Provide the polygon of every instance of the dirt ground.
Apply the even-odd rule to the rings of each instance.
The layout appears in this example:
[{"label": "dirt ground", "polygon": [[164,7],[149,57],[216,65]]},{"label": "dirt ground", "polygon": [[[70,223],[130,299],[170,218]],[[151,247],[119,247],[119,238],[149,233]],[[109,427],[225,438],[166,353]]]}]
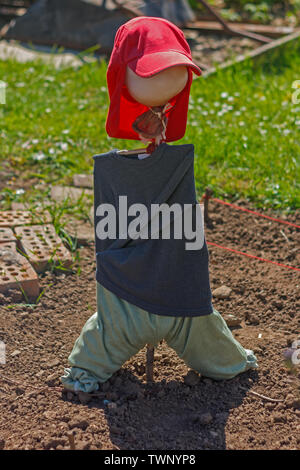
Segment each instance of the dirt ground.
[{"label": "dirt ground", "polygon": [[[42,286],[48,288],[36,308],[14,304],[21,299],[6,299],[7,305],[0,305],[0,340],[5,341],[7,348],[7,363],[0,366],[0,449],[70,449],[68,434],[73,432],[76,449],[150,449],[154,450],[237,449],[300,449],[300,369],[297,376],[291,375],[283,362],[282,351],[300,336],[299,272],[244,257],[209,245],[211,286],[212,290],[224,284],[233,290],[228,299],[213,299],[214,306],[222,315],[235,314],[241,321],[241,326],[233,329],[234,336],[246,347],[254,350],[259,362],[259,369],[247,372],[229,381],[216,382],[202,376],[193,386],[186,376],[188,368],[164,342],[156,349],[154,369],[155,383],[146,385],[145,366],[145,349],[133,357],[101,388],[101,394],[87,402],[71,393],[63,393],[57,388],[70,351],[84,323],[95,310],[94,247],[81,247],[81,274],[57,275],[46,273],[42,278]],[[212,224],[205,229],[207,241],[230,247],[299,268],[300,255],[299,250],[300,233],[299,229],[277,223],[211,202]],[[280,402],[268,401],[250,392],[262,394]],[[297,224],[296,215],[290,215],[288,220]],[[244,207],[248,206],[245,201],[238,201]]]}]

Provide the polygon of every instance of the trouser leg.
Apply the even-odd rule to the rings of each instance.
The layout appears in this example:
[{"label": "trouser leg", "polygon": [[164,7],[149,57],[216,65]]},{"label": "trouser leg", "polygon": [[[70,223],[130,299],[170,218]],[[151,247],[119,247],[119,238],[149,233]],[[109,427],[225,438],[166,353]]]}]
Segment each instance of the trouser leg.
[{"label": "trouser leg", "polygon": [[72,367],[65,370],[65,374],[61,379],[65,387],[74,390],[80,390],[88,392],[98,389],[98,382],[105,382],[131,357],[137,353],[148,342],[155,336],[156,328],[151,315],[121,299],[97,283],[97,312],[88,319],[75,343],[72,351],[68,359]]},{"label": "trouser leg", "polygon": [[205,376],[218,380],[225,379],[229,379],[246,370],[253,367],[258,367],[256,359],[252,351],[244,349],[238,341],[233,336],[226,323],[218,311],[214,309],[213,313],[205,316],[180,318],[176,321],[165,339],[168,345],[173,348],[188,366]]}]

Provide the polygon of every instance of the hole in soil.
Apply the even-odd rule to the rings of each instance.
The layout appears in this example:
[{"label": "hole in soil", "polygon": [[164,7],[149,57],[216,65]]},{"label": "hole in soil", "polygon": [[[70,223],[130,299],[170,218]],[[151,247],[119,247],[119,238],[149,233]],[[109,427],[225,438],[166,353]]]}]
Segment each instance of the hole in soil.
[{"label": "hole in soil", "polygon": [[9,280],[9,277],[3,277],[2,280],[5,281]]}]

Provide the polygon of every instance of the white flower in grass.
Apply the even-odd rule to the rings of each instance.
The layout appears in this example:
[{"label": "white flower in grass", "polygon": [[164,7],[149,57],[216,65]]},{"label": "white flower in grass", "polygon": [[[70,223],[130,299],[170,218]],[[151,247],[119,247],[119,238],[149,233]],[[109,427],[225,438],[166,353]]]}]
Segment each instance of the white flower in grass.
[{"label": "white flower in grass", "polygon": [[71,131],[69,129],[65,129],[61,132],[64,134],[67,134]]},{"label": "white flower in grass", "polygon": [[32,142],[32,144],[37,144],[39,141],[39,139],[33,139]]},{"label": "white flower in grass", "polygon": [[226,98],[228,97],[228,93],[226,92],[222,92],[221,94],[221,98],[225,99]]},{"label": "white flower in grass", "polygon": [[49,151],[50,154],[54,154],[55,153],[55,149],[54,148],[50,148]]},{"label": "white flower in grass", "polygon": [[46,157],[46,156],[43,152],[39,152],[35,154],[33,154],[32,159],[36,161],[40,161],[45,159]]},{"label": "white flower in grass", "polygon": [[241,127],[245,126],[245,122],[244,121],[240,121],[239,123],[239,127],[240,125]]},{"label": "white flower in grass", "polygon": [[295,125],[298,126],[300,126],[300,120],[296,121],[295,120]]},{"label": "white flower in grass", "polygon": [[60,144],[61,149],[64,151],[66,151],[68,148],[68,144],[63,142],[63,143]]},{"label": "white flower in grass", "polygon": [[241,114],[241,112],[239,111],[237,111],[233,114],[236,116],[240,116]]},{"label": "white flower in grass", "polygon": [[284,136],[285,134],[285,136],[291,133],[291,130],[287,129],[284,129],[282,132]]},{"label": "white flower in grass", "polygon": [[29,148],[30,148],[30,143],[32,142],[29,141],[27,141],[23,143],[21,147],[24,149]]},{"label": "white flower in grass", "polygon": [[18,189],[15,191],[16,196],[17,195],[21,195],[25,193],[25,190],[22,188]]}]

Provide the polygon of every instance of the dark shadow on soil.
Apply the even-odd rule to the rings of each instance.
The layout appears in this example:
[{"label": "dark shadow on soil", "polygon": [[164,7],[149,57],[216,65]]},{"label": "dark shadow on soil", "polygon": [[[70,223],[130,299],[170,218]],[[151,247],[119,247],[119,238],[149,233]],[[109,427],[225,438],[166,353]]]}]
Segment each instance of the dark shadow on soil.
[{"label": "dark shadow on soil", "polygon": [[[126,370],[121,370],[102,386],[97,397],[93,397],[87,406],[91,409],[96,408],[104,410],[106,419],[109,426],[111,442],[119,449],[124,450],[185,450],[208,449],[226,449],[225,428],[229,413],[235,408],[241,405],[248,391],[257,380],[258,375],[254,369],[227,381],[215,381],[202,377],[197,385],[191,386],[176,380],[156,382],[148,384],[142,383],[137,376]],[[73,400],[74,404],[80,404],[80,399],[76,396]],[[240,429],[237,421],[236,426],[236,433]]]}]

